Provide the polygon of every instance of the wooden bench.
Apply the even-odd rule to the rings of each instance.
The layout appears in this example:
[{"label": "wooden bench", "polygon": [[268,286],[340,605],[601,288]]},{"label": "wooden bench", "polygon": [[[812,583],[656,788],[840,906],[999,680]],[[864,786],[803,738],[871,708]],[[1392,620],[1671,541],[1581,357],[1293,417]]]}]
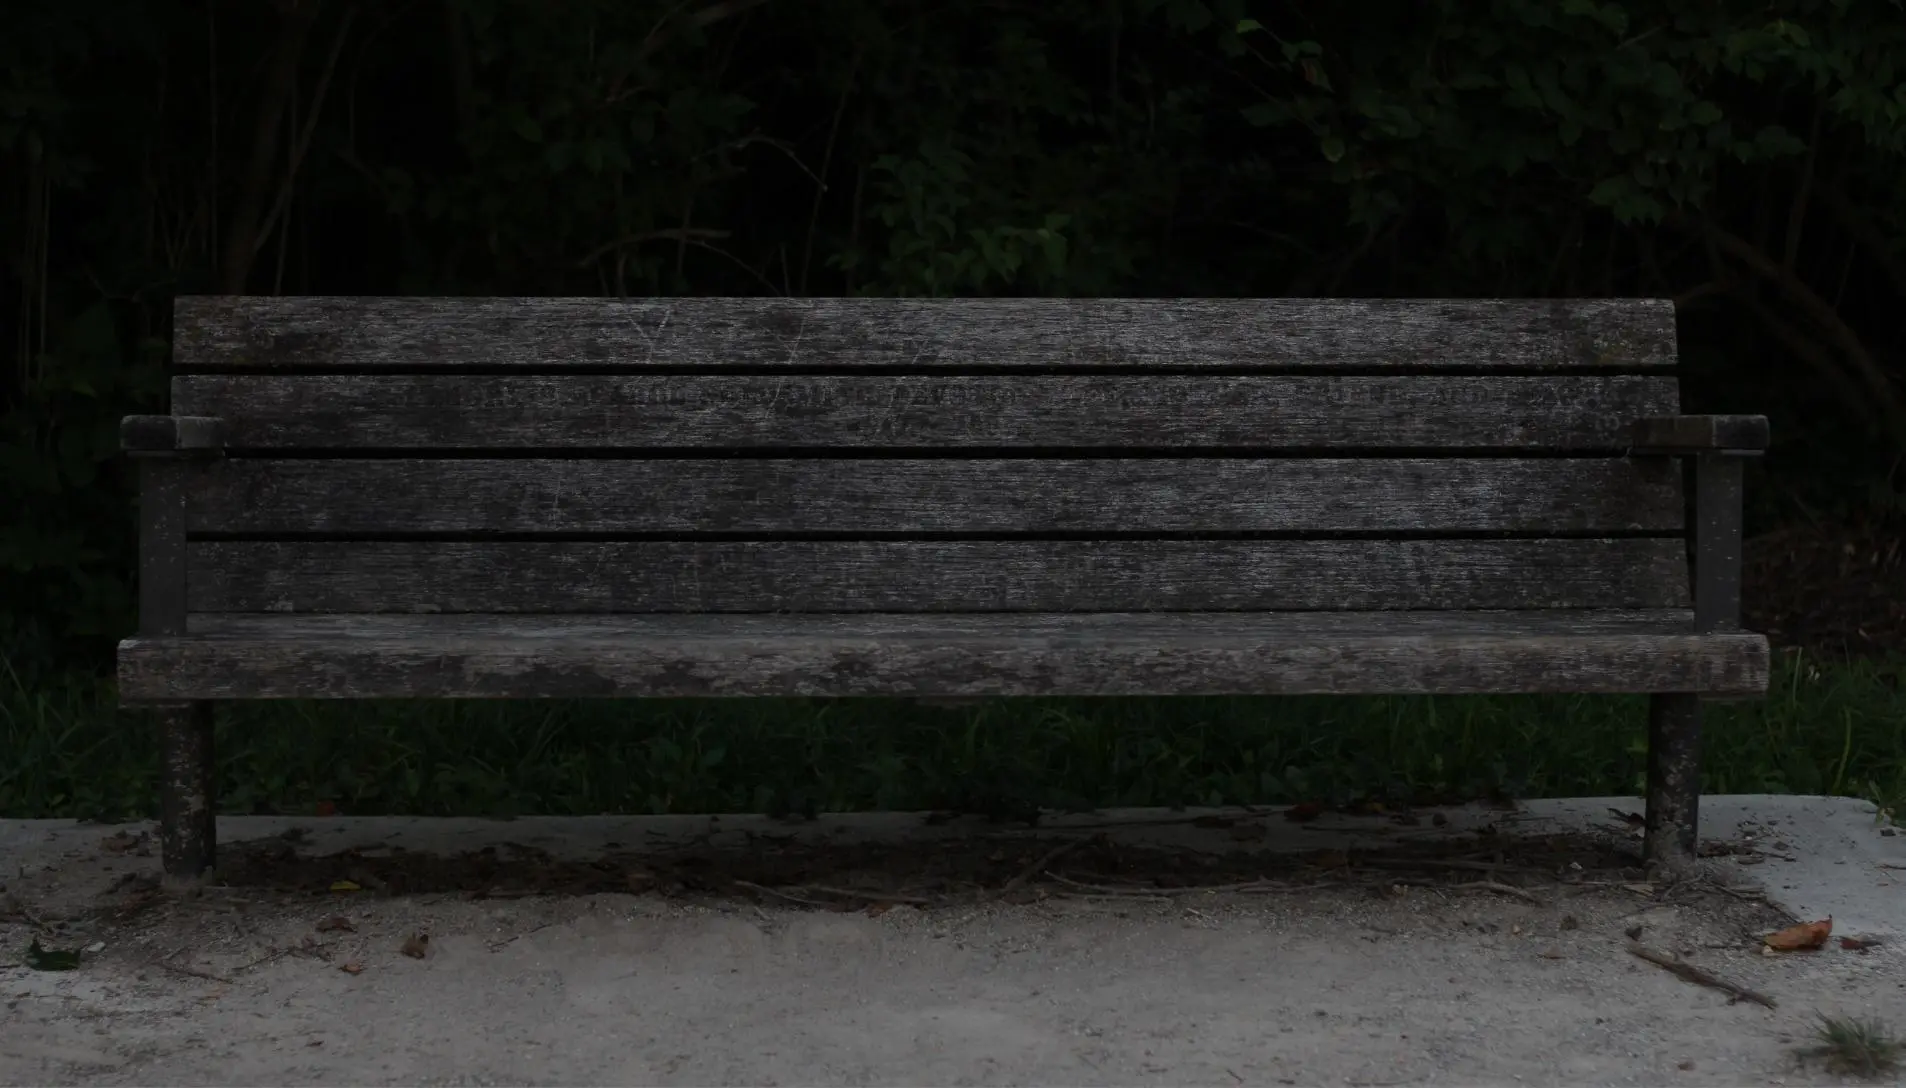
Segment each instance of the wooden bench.
[{"label": "wooden bench", "polygon": [[162,864],[175,877],[199,875],[213,863],[212,700],[370,697],[909,696],[1363,693],[1650,693],[1646,858],[1680,867],[1696,850],[1700,698],[1762,696],[1770,673],[1766,639],[1738,628],[1743,456],[1766,447],[1764,417],[1680,415],[1672,303],[1652,300],[1583,301],[204,298],[177,302],[172,415],[127,418],[123,444],[140,460],[140,632],[118,649],[121,700],[155,709],[162,733]]}]

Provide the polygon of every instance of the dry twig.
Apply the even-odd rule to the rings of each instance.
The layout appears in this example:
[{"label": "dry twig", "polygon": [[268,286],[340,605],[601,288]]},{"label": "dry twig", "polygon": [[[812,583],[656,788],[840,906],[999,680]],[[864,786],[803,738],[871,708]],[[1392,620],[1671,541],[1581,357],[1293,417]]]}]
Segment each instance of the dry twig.
[{"label": "dry twig", "polygon": [[1451,884],[1430,880],[1396,879],[1387,882],[1393,884],[1414,887],[1422,887],[1434,890],[1451,891],[1471,890],[1490,891],[1518,898],[1538,906],[1547,906],[1546,901],[1529,891],[1496,881],[1482,880]]},{"label": "dry twig", "polygon": [[1171,897],[1202,893],[1236,892],[1246,893],[1294,890],[1298,886],[1276,881],[1262,880],[1235,883],[1197,886],[1167,887],[1140,885],[1109,885],[1084,882],[1048,871],[1047,876],[1062,884],[1085,891],[1112,896]]},{"label": "dry twig", "polygon": [[1054,847],[1025,867],[1004,885],[994,893],[993,898],[999,898],[1013,893],[1064,855],[1092,840],[1093,836],[1085,836],[1068,840]]},{"label": "dry twig", "polygon": [[851,889],[820,885],[801,885],[796,890],[803,892],[880,902],[923,906],[933,904],[935,900],[925,897],[887,892],[871,889]]},{"label": "dry twig", "polygon": [[1456,869],[1487,872],[1537,873],[1541,870],[1518,865],[1459,859],[1433,858],[1399,858],[1361,857],[1354,860],[1355,865],[1374,868],[1401,869]]},{"label": "dry twig", "polygon": [[162,969],[182,975],[233,986],[235,980],[211,972],[175,963],[165,960],[158,960],[154,963]]},{"label": "dry twig", "polygon": [[1628,947],[1631,954],[1655,964],[1688,981],[1720,990],[1738,999],[1750,1000],[1771,1009],[1777,1007],[1774,999],[1744,986],[1719,977],[1701,968],[1683,961],[1669,954],[1657,951],[1637,943],[1631,943]]},{"label": "dry twig", "polygon": [[1547,904],[1541,897],[1524,889],[1496,881],[1486,880],[1479,880],[1456,884],[1451,887],[1462,890],[1485,890],[1515,897],[1539,906]]},{"label": "dry twig", "polygon": [[826,903],[797,895],[774,888],[741,879],[736,879],[732,882],[738,886],[811,907],[827,907]]}]

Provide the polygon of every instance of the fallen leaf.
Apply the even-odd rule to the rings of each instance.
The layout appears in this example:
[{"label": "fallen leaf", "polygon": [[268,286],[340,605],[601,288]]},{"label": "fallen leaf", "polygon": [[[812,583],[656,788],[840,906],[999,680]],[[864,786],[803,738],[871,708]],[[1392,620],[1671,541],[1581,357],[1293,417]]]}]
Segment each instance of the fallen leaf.
[{"label": "fallen leaf", "polygon": [[344,915],[333,915],[319,921],[315,927],[318,932],[355,932],[355,927]]},{"label": "fallen leaf", "polygon": [[329,890],[335,893],[344,893],[353,892],[361,890],[361,886],[353,881],[347,880],[339,880],[332,883]]},{"label": "fallen leaf", "polygon": [[362,963],[352,962],[348,962],[339,966],[339,970],[352,975],[357,975],[362,973],[364,969]]},{"label": "fallen leaf", "polygon": [[1820,948],[1827,940],[1831,932],[1831,916],[1823,920],[1797,924],[1768,935],[1762,939],[1766,947],[1778,951],[1812,950]]},{"label": "fallen leaf", "polygon": [[894,904],[890,902],[874,902],[866,908],[865,913],[871,917],[877,917],[891,910]]},{"label": "fallen leaf", "polygon": [[1284,811],[1285,819],[1295,822],[1304,822],[1316,819],[1323,813],[1323,804],[1316,802],[1304,802],[1292,806]]},{"label": "fallen leaf", "polygon": [[1839,939],[1840,947],[1845,950],[1864,951],[1878,946],[1882,943],[1878,938],[1844,936]]},{"label": "fallen leaf", "polygon": [[417,932],[406,939],[401,948],[401,952],[406,956],[417,959],[422,959],[427,956],[429,937],[427,933]]},{"label": "fallen leaf", "polygon": [[338,811],[335,803],[328,801],[319,801],[316,805],[315,810],[315,814],[320,817],[326,817],[335,816]]}]

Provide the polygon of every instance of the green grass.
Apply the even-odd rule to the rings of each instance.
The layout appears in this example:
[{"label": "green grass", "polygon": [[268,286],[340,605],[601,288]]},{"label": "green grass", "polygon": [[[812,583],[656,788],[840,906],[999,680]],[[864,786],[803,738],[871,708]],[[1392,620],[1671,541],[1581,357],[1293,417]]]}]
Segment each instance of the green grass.
[{"label": "green grass", "polygon": [[1830,1072],[1867,1078],[1875,1078],[1895,1071],[1906,1045],[1876,1020],[1843,1019],[1821,1015],[1816,1031],[1816,1044],[1801,1051],[1801,1058],[1821,1060]]},{"label": "green grass", "polygon": [[[1644,768],[1645,702],[1641,697],[1518,696],[1510,697],[1002,699],[969,709],[929,708],[898,700],[684,700],[607,702],[252,703],[221,706],[218,726],[222,808],[230,812],[308,812],[324,801],[349,814],[533,814],[764,811],[790,804],[837,811],[942,807],[1069,807],[1473,798],[1496,793],[1525,797],[1634,793]],[[1906,667],[1896,663],[1819,666],[1793,658],[1782,659],[1766,701],[1708,706],[1706,791],[1828,793],[1866,797],[1892,809],[1906,799]],[[154,739],[143,716],[116,711],[110,682],[87,676],[24,677],[0,669],[0,817],[123,818],[156,812]]]}]

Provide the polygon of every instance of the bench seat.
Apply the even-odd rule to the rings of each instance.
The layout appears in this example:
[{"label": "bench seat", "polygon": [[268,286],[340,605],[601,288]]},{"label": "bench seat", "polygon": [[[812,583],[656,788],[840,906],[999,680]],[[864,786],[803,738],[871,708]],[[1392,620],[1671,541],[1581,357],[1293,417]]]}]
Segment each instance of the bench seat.
[{"label": "bench seat", "polygon": [[120,648],[120,684],[126,701],[262,698],[1121,695],[1536,692],[1762,694],[1768,682],[1769,654],[1765,636],[1746,632],[1696,633],[1691,609],[1422,612],[538,615],[193,615],[185,637],[132,638]]}]

